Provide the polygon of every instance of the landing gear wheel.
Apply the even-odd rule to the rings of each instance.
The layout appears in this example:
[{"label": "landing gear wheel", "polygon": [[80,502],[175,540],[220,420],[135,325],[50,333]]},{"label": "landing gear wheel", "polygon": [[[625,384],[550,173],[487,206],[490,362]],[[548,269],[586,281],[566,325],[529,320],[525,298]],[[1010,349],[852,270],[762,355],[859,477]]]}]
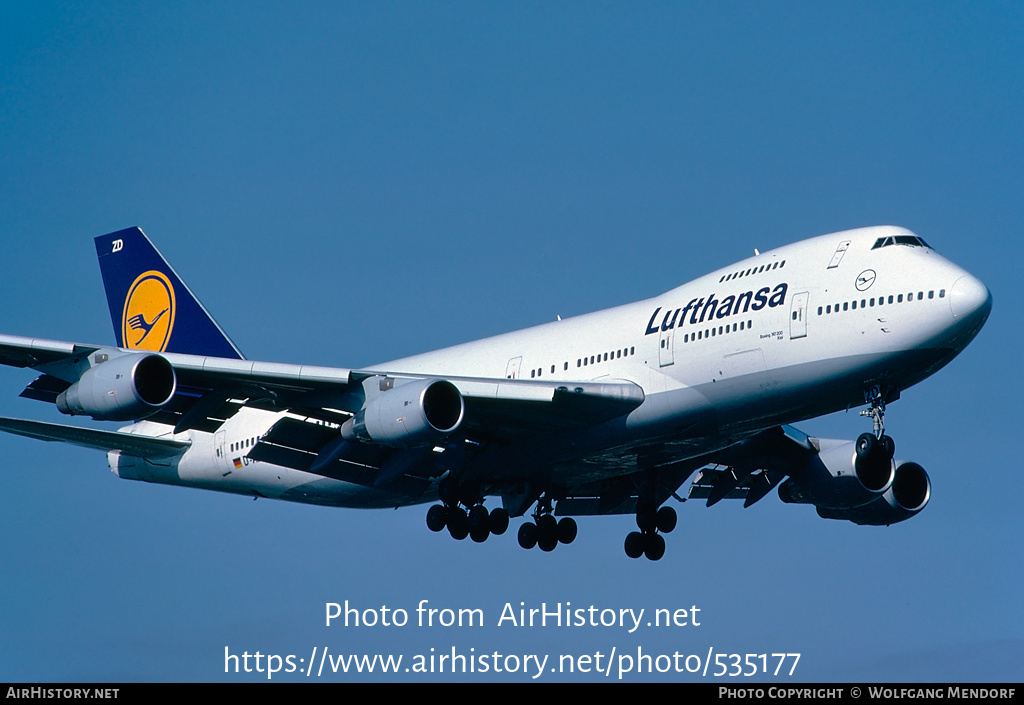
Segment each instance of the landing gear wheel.
[{"label": "landing gear wheel", "polygon": [[548,552],[553,550],[557,545],[558,541],[558,534],[557,523],[553,516],[549,514],[541,515],[537,520],[538,534],[537,546],[543,551]]},{"label": "landing gear wheel", "polygon": [[466,512],[458,507],[448,509],[447,525],[450,535],[457,540],[463,540],[469,535],[470,531],[469,521]]},{"label": "landing gear wheel", "polygon": [[892,460],[895,454],[895,444],[891,436],[884,435],[881,440],[881,444],[887,459]]},{"label": "landing gear wheel", "polygon": [[489,530],[486,526],[482,526],[470,530],[470,538],[477,543],[483,543],[491,535]]},{"label": "landing gear wheel", "polygon": [[563,517],[557,524],[557,538],[560,543],[567,544],[571,544],[576,538],[578,529],[575,520],[570,517]]},{"label": "landing gear wheel", "polygon": [[433,532],[441,532],[445,527],[446,523],[445,519],[446,511],[444,505],[433,505],[428,510],[426,517],[426,522],[429,529]]},{"label": "landing gear wheel", "polygon": [[638,504],[636,510],[636,523],[641,532],[648,533],[655,530],[657,518],[656,512],[656,508],[648,504]]},{"label": "landing gear wheel", "polygon": [[656,515],[657,530],[664,534],[672,532],[677,524],[677,516],[675,511],[672,507],[666,506],[662,506],[658,511]]},{"label": "landing gear wheel", "polygon": [[635,531],[628,534],[624,543],[625,554],[630,558],[636,559],[643,555],[645,542],[644,535],[637,531]]},{"label": "landing gear wheel", "polygon": [[489,533],[489,517],[488,510],[482,505],[477,504],[469,510],[468,518],[470,531],[480,533],[480,532]]},{"label": "landing gear wheel", "polygon": [[518,541],[520,546],[527,550],[531,549],[538,544],[538,528],[535,523],[528,521],[521,525],[518,532]]},{"label": "landing gear wheel", "polygon": [[644,553],[649,560],[654,561],[660,560],[664,556],[666,544],[664,538],[659,534],[654,533],[646,535],[646,544],[644,548]]},{"label": "landing gear wheel", "polygon": [[503,535],[508,528],[509,524],[509,515],[504,509],[499,507],[491,511],[489,517],[489,529],[492,534],[497,535]]},{"label": "landing gear wheel", "polygon": [[866,459],[870,457],[875,453],[878,442],[875,436],[870,433],[863,433],[858,438],[856,444],[856,454],[858,458]]}]

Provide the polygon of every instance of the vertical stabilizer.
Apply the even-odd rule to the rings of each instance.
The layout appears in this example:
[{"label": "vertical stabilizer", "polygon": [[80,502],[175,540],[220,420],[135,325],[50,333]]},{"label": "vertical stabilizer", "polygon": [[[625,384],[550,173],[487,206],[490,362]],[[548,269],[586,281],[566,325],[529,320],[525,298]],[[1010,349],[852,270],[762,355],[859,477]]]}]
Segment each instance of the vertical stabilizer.
[{"label": "vertical stabilizer", "polygon": [[118,347],[132,349],[243,359],[243,355],[154,246],[140,228],[133,227],[95,238],[96,249]]}]

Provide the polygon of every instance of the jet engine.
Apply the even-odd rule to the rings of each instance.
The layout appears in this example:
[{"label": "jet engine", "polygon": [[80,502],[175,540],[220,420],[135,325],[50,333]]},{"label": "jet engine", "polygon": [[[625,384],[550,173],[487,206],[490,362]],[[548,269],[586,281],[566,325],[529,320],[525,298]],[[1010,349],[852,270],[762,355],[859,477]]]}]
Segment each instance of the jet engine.
[{"label": "jet engine", "polygon": [[406,448],[427,446],[454,432],[462,422],[464,414],[464,401],[460,392],[451,382],[436,379],[432,380],[418,380],[393,387],[368,400],[357,414],[342,425],[341,434],[347,440],[354,440],[392,447]]},{"label": "jet engine", "polygon": [[170,401],[176,391],[176,376],[172,365],[164,358],[155,354],[128,353],[111,357],[98,357],[76,382],[58,395],[55,403],[60,412],[70,415],[87,415],[97,420],[124,421],[145,418],[157,412]]},{"label": "jet engine", "polygon": [[930,479],[923,467],[914,462],[899,461],[896,466],[894,482],[887,491],[872,501],[859,507],[844,510],[818,507],[817,512],[822,518],[845,519],[860,525],[890,525],[910,518],[922,510],[930,500]]},{"label": "jet engine", "polygon": [[872,502],[890,490],[894,483],[895,473],[892,461],[891,445],[880,443],[870,434],[864,434],[855,442],[834,441],[819,439],[820,450],[808,460],[805,466],[792,473],[790,478],[779,487],[779,495],[783,502],[813,504],[820,510],[849,510]]}]

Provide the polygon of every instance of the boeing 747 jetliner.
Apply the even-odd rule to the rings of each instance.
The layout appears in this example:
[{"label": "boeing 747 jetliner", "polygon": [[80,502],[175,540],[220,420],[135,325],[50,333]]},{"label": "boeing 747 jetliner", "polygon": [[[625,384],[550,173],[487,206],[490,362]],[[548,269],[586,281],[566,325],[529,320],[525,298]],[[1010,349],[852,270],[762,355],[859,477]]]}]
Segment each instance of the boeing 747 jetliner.
[{"label": "boeing 747 jetliner", "polygon": [[[886,405],[948,363],[979,333],[991,310],[991,295],[983,283],[934,251],[923,239],[903,228],[882,226],[829,234],[754,255],[651,299],[361,369],[256,362],[247,360],[138,227],[95,238],[117,345],[85,344],[0,335],[0,363],[40,372],[20,396],[55,404],[61,413],[129,423],[117,432],[0,417],[0,430],[48,441],[59,441],[106,451],[110,468],[122,478],[323,505],[370,508],[432,503],[425,520],[431,530],[481,542],[507,530],[510,517],[530,516],[517,530],[520,546],[548,551],[575,539],[579,515],[634,514],[638,530],[625,537],[625,553],[658,561],[677,519],[669,498],[740,499],[749,507],[775,488],[783,502],[814,505],[820,517],[873,525],[889,525],[917,515],[930,499],[930,478],[918,463],[894,459],[895,445],[883,426]],[[873,428],[852,441],[811,438],[787,424],[861,405]]]}]

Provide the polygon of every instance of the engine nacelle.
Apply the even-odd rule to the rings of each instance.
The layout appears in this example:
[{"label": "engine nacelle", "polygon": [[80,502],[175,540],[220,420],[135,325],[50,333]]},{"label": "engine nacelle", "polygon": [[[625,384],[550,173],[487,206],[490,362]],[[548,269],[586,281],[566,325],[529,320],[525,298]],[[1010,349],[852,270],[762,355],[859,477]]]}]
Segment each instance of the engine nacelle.
[{"label": "engine nacelle", "polygon": [[820,508],[846,510],[864,505],[877,499],[891,488],[896,477],[891,457],[880,443],[866,448],[862,438],[855,442],[820,440],[821,448],[799,471],[792,473],[790,478],[779,487],[779,495],[783,502],[812,504]]},{"label": "engine nacelle", "polygon": [[173,367],[164,357],[154,354],[127,353],[109,358],[103,361],[94,361],[93,365],[82,374],[78,381],[59,394],[56,400],[56,406],[62,413],[70,415],[87,415],[97,420],[126,421],[145,418],[157,412],[170,401],[176,391],[176,378]]},{"label": "engine nacelle", "polygon": [[419,380],[396,386],[370,399],[357,414],[342,425],[341,434],[347,440],[354,440],[386,446],[406,448],[430,445],[454,432],[462,422],[464,414],[464,401],[460,392],[450,381],[436,380]]},{"label": "engine nacelle", "polygon": [[898,461],[895,473],[895,479],[891,486],[884,494],[867,504],[851,509],[843,510],[818,507],[818,515],[824,518],[848,520],[860,525],[888,525],[909,519],[922,510],[930,500],[930,479],[923,467],[914,462]]}]

